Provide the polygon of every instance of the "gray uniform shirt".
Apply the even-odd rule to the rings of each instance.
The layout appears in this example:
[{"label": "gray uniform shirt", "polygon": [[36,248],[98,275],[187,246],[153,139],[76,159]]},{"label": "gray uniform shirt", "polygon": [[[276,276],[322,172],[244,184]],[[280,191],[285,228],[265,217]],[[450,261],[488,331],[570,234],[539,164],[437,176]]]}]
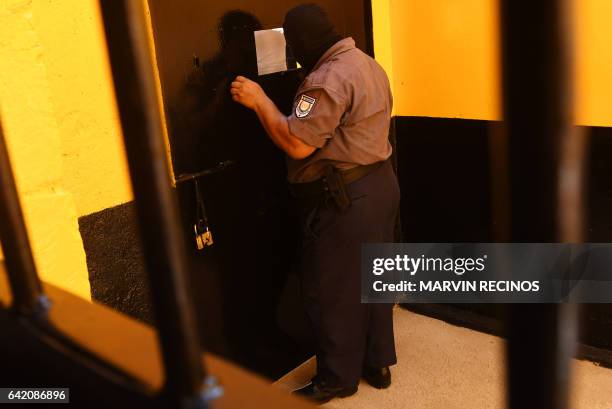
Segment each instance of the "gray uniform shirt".
[{"label": "gray uniform shirt", "polygon": [[331,162],[336,168],[347,169],[360,165],[366,165],[387,159],[391,154],[392,149],[388,139],[392,102],[392,96],[388,78],[383,68],[373,59],[357,48],[352,38],[346,38],[333,45],[321,58],[313,70],[302,83],[296,95],[293,112],[288,118],[289,128],[294,135],[309,145],[319,148],[306,159],[298,160],[288,159],[288,179],[290,183],[310,182],[323,176],[323,168]]}]

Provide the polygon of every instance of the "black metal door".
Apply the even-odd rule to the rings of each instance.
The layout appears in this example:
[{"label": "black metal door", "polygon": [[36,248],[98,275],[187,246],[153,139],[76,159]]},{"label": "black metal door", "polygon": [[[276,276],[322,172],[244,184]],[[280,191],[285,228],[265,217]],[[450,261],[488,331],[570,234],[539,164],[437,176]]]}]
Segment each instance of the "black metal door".
[{"label": "black metal door", "polygon": [[[288,114],[291,109],[296,90],[303,78],[287,50],[287,69],[263,75],[257,61],[262,50],[256,47],[255,31],[280,28],[286,12],[301,1],[176,1],[150,0],[149,5],[152,19],[157,59],[167,117],[172,159],[183,222],[183,230],[190,248],[192,279],[197,306],[202,312],[207,311],[207,321],[200,324],[207,347],[263,374],[276,378],[308,356],[310,348],[305,320],[300,319],[299,291],[295,277],[290,274],[295,244],[287,184],[284,154],[273,145],[253,112],[232,101],[229,91],[231,81],[240,74],[258,82],[281,110]],[[370,5],[362,0],[328,0],[320,2],[343,35],[353,37],[363,50],[371,51]],[[213,244],[198,251],[193,226],[205,211],[206,225],[212,233]],[[196,198],[194,173],[218,169],[219,162],[225,164],[224,169],[196,178],[204,210]]]}]

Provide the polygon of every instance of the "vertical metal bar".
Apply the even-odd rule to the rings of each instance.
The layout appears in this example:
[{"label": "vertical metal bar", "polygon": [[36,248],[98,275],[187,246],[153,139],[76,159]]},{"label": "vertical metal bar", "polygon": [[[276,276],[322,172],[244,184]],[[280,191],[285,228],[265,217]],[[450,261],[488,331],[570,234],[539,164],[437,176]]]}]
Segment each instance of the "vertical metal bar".
[{"label": "vertical metal bar", "polygon": [[503,123],[497,122],[493,122],[489,124],[489,159],[490,179],[489,184],[491,192],[491,198],[492,220],[491,231],[494,242],[509,242],[510,215],[510,200],[508,150],[508,143],[507,134]]},{"label": "vertical metal bar", "polygon": [[170,176],[157,103],[151,58],[145,26],[145,16],[141,1],[129,0],[100,0],[120,116],[138,215],[152,295],[152,299],[165,368],[167,394],[175,401],[176,407],[205,407],[207,401],[219,392],[218,388],[205,381],[205,370],[203,366],[194,310],[187,283],[188,267],[185,246],[180,228],[176,199],[171,189]]},{"label": "vertical metal bar", "polygon": [[568,304],[542,304],[536,305],[519,304],[511,306],[507,324],[507,338],[508,408],[513,409],[564,409],[569,407],[568,396],[570,377],[570,360],[574,354],[576,313],[575,306]]},{"label": "vertical metal bar", "polygon": [[[573,59],[570,0],[545,0],[534,2],[502,0],[501,5],[504,116],[508,141],[510,192],[510,240],[517,242],[573,242],[582,240],[581,207],[580,201],[583,139],[573,122],[573,110],[572,63]],[[562,409],[568,407],[569,366],[574,347],[575,311],[572,305],[512,305],[509,312],[507,354],[509,391],[508,396],[510,408]]]},{"label": "vertical metal bar", "polygon": [[13,307],[18,311],[24,314],[42,314],[47,310],[49,303],[43,291],[36,269],[32,254],[27,232],[11,167],[7,148],[1,124],[0,125],[0,238],[7,267],[9,281],[13,298]]}]

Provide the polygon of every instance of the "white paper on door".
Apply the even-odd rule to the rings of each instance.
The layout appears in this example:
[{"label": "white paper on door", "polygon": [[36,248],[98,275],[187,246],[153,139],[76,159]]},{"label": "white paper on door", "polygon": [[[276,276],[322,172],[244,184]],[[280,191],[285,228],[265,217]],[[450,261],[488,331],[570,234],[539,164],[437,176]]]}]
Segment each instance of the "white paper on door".
[{"label": "white paper on door", "polygon": [[254,31],[257,59],[258,75],[264,75],[288,70],[287,69],[286,44],[282,28],[277,28],[273,29]]}]

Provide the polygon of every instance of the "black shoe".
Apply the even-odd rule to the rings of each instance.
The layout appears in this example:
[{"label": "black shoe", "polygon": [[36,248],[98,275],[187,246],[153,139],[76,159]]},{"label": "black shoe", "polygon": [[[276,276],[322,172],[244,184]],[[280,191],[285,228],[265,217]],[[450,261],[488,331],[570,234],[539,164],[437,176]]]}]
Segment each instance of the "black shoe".
[{"label": "black shoe", "polygon": [[362,377],[366,380],[368,384],[378,389],[384,389],[388,388],[391,384],[391,373],[389,367],[385,367],[381,368],[364,368],[362,373]]},{"label": "black shoe", "polygon": [[293,392],[295,394],[311,401],[317,404],[323,404],[336,397],[341,397],[341,398],[350,396],[356,393],[358,388],[356,386],[352,388],[335,387],[327,386],[324,382],[314,379],[309,385],[308,385]]}]

